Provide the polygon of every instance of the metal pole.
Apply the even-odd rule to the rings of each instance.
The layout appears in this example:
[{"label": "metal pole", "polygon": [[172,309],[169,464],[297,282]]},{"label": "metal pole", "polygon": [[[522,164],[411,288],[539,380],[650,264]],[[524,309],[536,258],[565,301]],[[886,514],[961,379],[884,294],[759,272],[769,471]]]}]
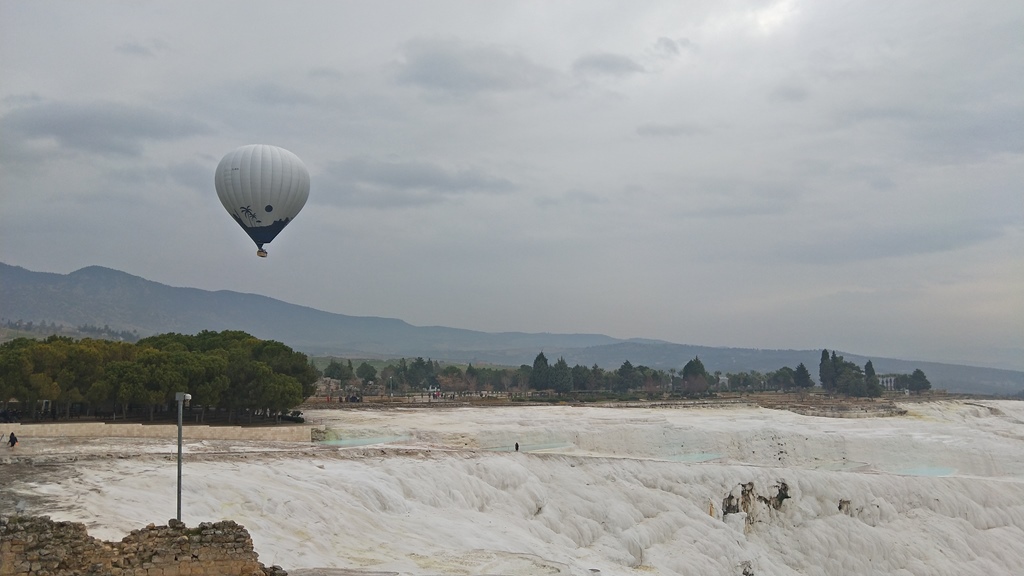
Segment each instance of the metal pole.
[{"label": "metal pole", "polygon": [[191,399],[191,395],[183,392],[179,392],[174,395],[178,405],[178,446],[177,469],[177,513],[176,518],[179,523],[181,520],[181,496],[182,474],[182,432],[183,406],[184,402]]},{"label": "metal pole", "polygon": [[178,443],[177,472],[177,521],[181,522],[181,495],[182,473],[182,428],[183,406],[184,400],[183,395],[179,394],[177,399],[178,403]]}]

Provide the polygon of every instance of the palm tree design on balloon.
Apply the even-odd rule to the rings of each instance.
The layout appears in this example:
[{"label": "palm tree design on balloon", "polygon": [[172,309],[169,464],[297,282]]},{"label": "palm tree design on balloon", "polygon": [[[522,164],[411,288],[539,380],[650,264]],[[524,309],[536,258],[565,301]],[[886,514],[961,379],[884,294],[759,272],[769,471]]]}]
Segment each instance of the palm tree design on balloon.
[{"label": "palm tree design on balloon", "polygon": [[259,224],[261,224],[261,220],[258,219],[256,214],[252,211],[250,206],[239,207],[241,213],[248,221],[250,227],[254,227]]}]

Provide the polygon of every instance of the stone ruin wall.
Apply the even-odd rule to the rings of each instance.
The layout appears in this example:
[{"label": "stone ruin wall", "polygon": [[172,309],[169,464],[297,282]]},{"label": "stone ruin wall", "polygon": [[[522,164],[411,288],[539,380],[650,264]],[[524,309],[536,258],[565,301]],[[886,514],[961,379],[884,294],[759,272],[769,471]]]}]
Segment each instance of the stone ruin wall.
[{"label": "stone ruin wall", "polygon": [[50,521],[49,517],[16,516],[0,518],[0,576],[95,576],[287,576],[287,572],[276,566],[269,568],[260,563],[247,530],[233,521],[200,524],[198,528],[188,528],[185,524],[172,519],[167,526],[150,525],[143,529],[133,531],[119,542],[105,542],[90,536],[82,523]]},{"label": "stone ruin wall", "polygon": [[[63,423],[0,423],[0,433],[6,434],[13,431],[18,438],[47,437],[108,437],[177,439],[177,424],[158,424],[83,422]],[[297,425],[255,427],[190,425],[183,426],[182,433],[183,439],[192,440],[247,440],[301,442],[311,442],[311,431],[323,426]]]}]

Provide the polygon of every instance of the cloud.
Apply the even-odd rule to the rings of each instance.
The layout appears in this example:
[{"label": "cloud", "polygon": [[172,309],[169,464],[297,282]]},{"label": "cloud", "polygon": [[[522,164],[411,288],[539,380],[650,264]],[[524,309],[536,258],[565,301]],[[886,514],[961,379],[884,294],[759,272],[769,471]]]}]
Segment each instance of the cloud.
[{"label": "cloud", "polygon": [[151,49],[138,43],[132,42],[126,42],[114,48],[119,53],[131,56],[146,57],[154,57],[155,55]]},{"label": "cloud", "polygon": [[701,125],[685,122],[667,124],[661,123],[649,123],[638,126],[636,130],[637,134],[642,137],[667,138],[672,138],[682,136],[692,136],[706,133],[707,129]]},{"label": "cloud", "polygon": [[680,49],[677,43],[672,39],[665,37],[660,37],[656,40],[654,48],[655,52],[664,56],[671,57],[678,56],[680,52]]},{"label": "cloud", "polygon": [[213,174],[210,165],[204,164],[194,161],[172,162],[166,169],[171,180],[187,188],[199,191],[209,191],[213,186]]},{"label": "cloud", "polygon": [[505,92],[532,89],[543,85],[553,77],[553,72],[531,61],[520,53],[489,45],[472,45],[454,40],[421,40],[409,41],[404,47],[403,56],[397,74],[398,81],[431,90],[454,93],[468,93]]},{"label": "cloud", "polygon": [[325,175],[328,181],[325,187],[341,191],[348,202],[371,206],[388,206],[439,203],[455,195],[468,194],[495,193],[502,194],[516,189],[516,184],[505,178],[490,175],[476,168],[453,170],[435,164],[423,162],[385,161],[364,157],[355,157],[330,164]]},{"label": "cloud", "polygon": [[336,80],[340,80],[344,78],[344,76],[339,70],[328,67],[314,67],[309,70],[307,74],[309,78]]},{"label": "cloud", "polygon": [[967,107],[963,106],[941,106],[931,104],[917,108],[896,105],[858,106],[842,110],[835,118],[837,127],[848,130],[854,127],[875,133],[878,137],[901,147],[901,156],[942,163],[973,162],[997,154],[1019,154],[1024,152],[1024,105],[1011,103],[1000,105]]},{"label": "cloud", "polygon": [[629,57],[610,53],[600,53],[581,56],[572,65],[572,69],[575,74],[585,76],[600,76],[623,77],[645,72],[644,68]]},{"label": "cloud", "polygon": [[12,107],[18,107],[38,104],[44,101],[44,98],[39,94],[35,92],[27,94],[12,94],[4,97],[1,101],[5,104]]},{"label": "cloud", "polygon": [[320,100],[311,94],[278,83],[268,82],[261,82],[243,91],[254,104],[276,107],[294,107],[300,105],[318,105]]},{"label": "cloud", "polygon": [[795,83],[783,83],[774,88],[769,95],[769,99],[773,101],[790,102],[801,102],[807,99],[809,95],[809,91],[804,87]]},{"label": "cloud", "polygon": [[680,56],[684,51],[689,52],[695,52],[697,48],[695,44],[690,40],[686,38],[682,38],[674,39],[663,36],[658,38],[654,43],[651,50],[656,57],[670,59]]},{"label": "cloud", "polygon": [[916,143],[922,144],[922,151],[943,162],[972,162],[992,155],[1024,153],[1024,105],[956,110],[928,122],[912,126],[912,135]]},{"label": "cloud", "polygon": [[[340,312],[493,330],[593,331],[685,341],[705,337],[722,343],[787,346],[794,340],[778,327],[800,315],[775,316],[757,303],[803,299],[844,286],[939,284],[956,272],[971,286],[1004,285],[1022,292],[1024,120],[1019,10],[1012,1],[967,8],[951,0],[929,5],[927,19],[912,5],[892,7],[883,18],[859,3],[646,3],[599,11],[581,3],[408,3],[399,19],[390,3],[313,3],[301,9],[257,0],[260,8],[239,12],[227,4],[204,2],[178,8],[71,2],[56,12],[37,2],[18,3],[3,26],[0,95],[0,250],[4,259],[34,269],[67,271],[97,263],[183,285],[230,289],[247,288],[252,275],[176,257],[188,253],[229,260],[248,240],[218,205],[211,176],[223,152],[258,141],[283,146],[300,156],[313,174],[309,209],[276,247],[306,256],[260,261],[261,293]],[[946,315],[950,300],[922,302],[964,336],[945,345],[1021,345],[1021,306],[971,324]],[[194,222],[171,243],[148,229],[181,225],[173,206],[210,220],[209,230]],[[311,263],[343,259],[364,278],[391,278],[394,292],[334,269]],[[462,256],[487,254],[489,278]],[[835,327],[809,320],[818,340],[827,340]],[[523,288],[518,279],[543,268],[545,280]],[[911,315],[885,314],[884,323],[914,325]],[[737,308],[753,312],[734,324],[720,322]],[[642,303],[636,313],[616,314],[618,302]],[[267,267],[292,266],[289,274],[266,274]],[[89,236],[109,238],[102,246],[86,245]],[[617,280],[607,270],[635,269]],[[222,236],[231,248],[210,250]],[[447,268],[444,278],[419,272]],[[680,300],[679,285],[694,292]]]},{"label": "cloud", "polygon": [[14,109],[0,120],[0,130],[5,134],[4,138],[28,145],[33,141],[54,140],[62,149],[95,154],[107,153],[138,157],[142,152],[144,143],[148,141],[169,141],[210,133],[210,129],[205,123],[185,115],[108,101],[86,103],[48,102],[33,106]]},{"label": "cloud", "polygon": [[575,189],[567,190],[563,196],[566,201],[570,203],[584,205],[593,205],[606,203],[606,200],[601,196],[591,191],[573,188]]},{"label": "cloud", "polygon": [[134,41],[127,41],[115,47],[114,50],[118,53],[132,57],[151,58],[157,56],[157,53],[167,50],[167,44],[159,40],[153,40],[145,43]]},{"label": "cloud", "polygon": [[786,257],[802,261],[835,266],[852,262],[951,252],[959,250],[1003,236],[1007,229],[994,222],[976,221],[975,222],[935,223],[907,222],[902,225],[882,227],[867,225],[858,229],[830,229],[829,234],[789,248],[785,252]]},{"label": "cloud", "polygon": [[604,196],[589,190],[577,188],[570,188],[560,194],[555,194],[539,196],[534,200],[535,204],[542,209],[566,207],[578,208],[583,207],[590,207],[608,204],[608,199]]},{"label": "cloud", "polygon": [[754,218],[783,215],[791,211],[799,202],[805,192],[794,184],[777,182],[749,182],[718,179],[707,179],[693,182],[686,196],[687,200],[680,215],[691,220],[726,220]]}]

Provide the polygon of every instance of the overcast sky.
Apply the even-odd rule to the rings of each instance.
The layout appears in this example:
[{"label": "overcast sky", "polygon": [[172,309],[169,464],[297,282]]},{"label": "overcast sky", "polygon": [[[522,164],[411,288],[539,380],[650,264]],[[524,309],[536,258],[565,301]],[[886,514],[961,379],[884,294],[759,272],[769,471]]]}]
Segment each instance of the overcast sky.
[{"label": "overcast sky", "polygon": [[[0,261],[38,271],[66,273],[94,264],[171,285],[250,292],[333,312],[487,331],[593,333],[713,346],[832,349],[873,356],[1024,368],[1024,1],[825,2],[773,1],[641,2],[61,2],[1,0],[0,25]],[[228,151],[252,142],[282,146],[302,158],[312,174],[309,202],[259,259],[253,243],[220,205],[213,184],[214,167]]]}]

